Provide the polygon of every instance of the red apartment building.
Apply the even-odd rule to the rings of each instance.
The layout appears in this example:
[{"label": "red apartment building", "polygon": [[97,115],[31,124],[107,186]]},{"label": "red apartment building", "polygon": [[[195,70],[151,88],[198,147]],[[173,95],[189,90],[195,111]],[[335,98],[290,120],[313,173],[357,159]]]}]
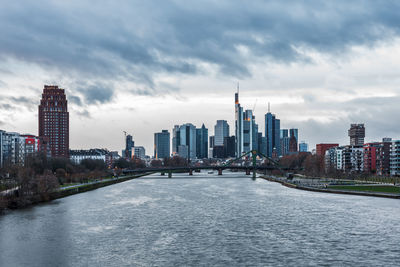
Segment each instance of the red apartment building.
[{"label": "red apartment building", "polygon": [[58,86],[50,85],[52,86],[45,85],[44,88],[40,104],[38,108],[39,112],[39,136],[42,140],[46,140],[48,142],[47,147],[49,154],[53,157],[69,157],[69,114],[67,106],[67,101],[64,89],[58,88]]}]

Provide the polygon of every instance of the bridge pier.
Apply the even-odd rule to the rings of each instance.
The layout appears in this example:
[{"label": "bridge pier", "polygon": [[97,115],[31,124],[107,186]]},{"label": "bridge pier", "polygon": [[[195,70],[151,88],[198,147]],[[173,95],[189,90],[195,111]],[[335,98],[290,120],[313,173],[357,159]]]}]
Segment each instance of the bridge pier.
[{"label": "bridge pier", "polygon": [[189,169],[189,175],[193,175],[193,169]]},{"label": "bridge pier", "polygon": [[168,178],[172,178],[172,172],[170,170],[168,173]]},{"label": "bridge pier", "polygon": [[218,169],[218,175],[222,175],[222,169]]},{"label": "bridge pier", "polygon": [[165,176],[165,172],[161,172],[161,176]]},{"label": "bridge pier", "polygon": [[246,168],[246,175],[250,175],[250,169]]}]

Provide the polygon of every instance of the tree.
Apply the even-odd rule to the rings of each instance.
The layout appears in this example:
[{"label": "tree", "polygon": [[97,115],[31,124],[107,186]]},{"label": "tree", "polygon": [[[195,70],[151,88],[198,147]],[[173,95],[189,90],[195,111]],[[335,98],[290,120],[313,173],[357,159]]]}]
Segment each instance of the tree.
[{"label": "tree", "polygon": [[151,166],[156,168],[161,167],[162,167],[162,161],[157,159],[155,159],[151,161]]},{"label": "tree", "polygon": [[98,170],[104,170],[106,169],[106,165],[104,161],[102,160],[89,159],[85,159],[81,161],[80,165],[81,165],[85,168],[91,171]]},{"label": "tree", "polygon": [[64,183],[66,179],[67,173],[64,169],[60,168],[56,170],[56,177],[57,177],[59,182],[61,185],[64,184]]},{"label": "tree", "polygon": [[164,161],[164,166],[175,167],[180,167],[187,166],[188,164],[187,159],[177,156],[175,156],[171,158],[165,158]]},{"label": "tree", "polygon": [[129,163],[126,159],[122,158],[119,158],[116,162],[115,160],[114,167],[116,167],[122,169],[127,168],[129,167]]}]

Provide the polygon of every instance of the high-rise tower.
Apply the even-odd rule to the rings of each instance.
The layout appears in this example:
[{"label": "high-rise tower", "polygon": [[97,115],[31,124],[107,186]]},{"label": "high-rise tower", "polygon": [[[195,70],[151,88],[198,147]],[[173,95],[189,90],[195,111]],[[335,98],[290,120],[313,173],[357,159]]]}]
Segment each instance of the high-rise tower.
[{"label": "high-rise tower", "polygon": [[238,157],[242,155],[243,151],[243,109],[240,105],[239,100],[239,84],[237,88],[237,93],[235,93],[235,143],[236,147],[235,151],[236,157]]},{"label": "high-rise tower", "polygon": [[276,118],[275,114],[270,113],[270,106],[268,102],[268,111],[265,115],[265,136],[267,140],[267,156],[270,158],[275,150],[277,156],[281,156],[282,155],[281,151],[280,136],[280,120]]},{"label": "high-rise tower", "polygon": [[365,129],[364,124],[351,124],[351,126],[349,130],[348,129],[348,134],[350,138],[350,145],[353,146],[362,146],[364,143],[365,133]]},{"label": "high-rise tower", "polygon": [[39,113],[38,117],[39,121],[39,137],[46,140],[48,143],[48,148],[52,157],[69,157],[69,114],[67,106],[67,101],[64,89],[58,88],[58,86],[53,85],[51,86],[45,85],[43,90],[41,102],[38,108]]}]

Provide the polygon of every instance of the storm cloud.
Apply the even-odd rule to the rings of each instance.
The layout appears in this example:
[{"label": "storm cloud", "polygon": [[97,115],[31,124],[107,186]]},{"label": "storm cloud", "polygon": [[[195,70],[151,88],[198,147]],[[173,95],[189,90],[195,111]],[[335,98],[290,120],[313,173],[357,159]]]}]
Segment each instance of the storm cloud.
[{"label": "storm cloud", "polygon": [[241,78],[252,76],[248,65],[258,61],[267,61],[287,63],[311,60],[304,51],[313,50],[334,55],[345,52],[351,45],[372,46],[377,42],[398,36],[400,26],[400,18],[397,13],[400,3],[396,1],[336,1],[332,2],[320,1],[205,1],[197,2],[177,1],[121,1],[117,2],[71,1],[66,2],[54,1],[2,1],[0,12],[0,57],[6,58],[10,57],[39,65],[47,69],[55,68],[72,77],[83,75],[94,78],[99,77],[112,80],[121,79],[143,84],[150,88],[154,87],[153,78],[158,73],[175,73],[193,75],[203,70],[201,63],[214,64],[223,75]]}]

